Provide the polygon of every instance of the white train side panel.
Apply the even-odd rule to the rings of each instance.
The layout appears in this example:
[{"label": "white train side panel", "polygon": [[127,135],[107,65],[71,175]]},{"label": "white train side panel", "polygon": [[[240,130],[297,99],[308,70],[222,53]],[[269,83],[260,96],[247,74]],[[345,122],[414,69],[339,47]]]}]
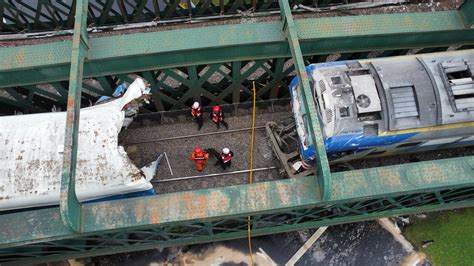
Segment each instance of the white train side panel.
[{"label": "white train side panel", "polygon": [[[0,117],[0,211],[58,204],[60,197],[60,186],[62,170],[65,130],[66,112]],[[130,160],[122,147],[118,145],[118,135],[124,120],[124,114],[123,107],[132,100],[141,96],[146,87],[142,79],[138,79],[131,84],[123,97],[104,104],[82,109],[80,115],[79,143],[78,150],[76,186],[77,195],[80,201],[86,201],[115,195],[149,190],[153,189],[151,183],[145,179],[140,171]]]}]

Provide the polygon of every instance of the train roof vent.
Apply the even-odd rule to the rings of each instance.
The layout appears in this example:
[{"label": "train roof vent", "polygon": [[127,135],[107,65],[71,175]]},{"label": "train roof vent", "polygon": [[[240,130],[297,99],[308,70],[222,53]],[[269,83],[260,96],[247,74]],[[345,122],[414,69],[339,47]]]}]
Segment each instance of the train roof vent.
[{"label": "train roof vent", "polygon": [[445,75],[448,94],[450,95],[450,99],[453,106],[457,112],[474,110],[474,61],[467,62],[463,61],[458,61],[456,62],[441,62],[441,67]]},{"label": "train roof vent", "polygon": [[350,76],[352,87],[354,92],[354,96],[359,114],[371,113],[376,112],[381,112],[381,105],[380,100],[373,77],[369,74],[370,75],[364,75]]},{"label": "train roof vent", "polygon": [[401,86],[397,87],[391,87],[390,89],[393,105],[395,117],[397,119],[399,118],[418,117],[419,115],[416,98],[414,90],[414,86]]}]

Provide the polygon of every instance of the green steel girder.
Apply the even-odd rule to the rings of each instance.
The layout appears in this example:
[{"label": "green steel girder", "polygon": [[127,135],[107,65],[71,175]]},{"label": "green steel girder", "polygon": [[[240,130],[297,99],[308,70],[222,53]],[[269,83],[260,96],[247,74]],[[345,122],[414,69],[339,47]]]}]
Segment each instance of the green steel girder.
[{"label": "green steel girder", "polygon": [[[129,74],[141,76],[151,83],[154,106],[148,105],[144,107],[152,112],[187,108],[192,102],[192,97],[187,101],[182,100],[184,94],[188,91],[192,91],[191,95],[200,95],[200,99],[204,105],[224,104],[235,104],[251,100],[251,80],[256,80],[258,88],[257,100],[270,100],[278,98],[289,98],[288,86],[293,76],[294,66],[291,58],[269,58],[264,60],[248,61],[239,61],[215,64],[206,64],[194,66],[165,69],[157,69]],[[43,112],[52,108],[65,110],[68,85],[66,81],[31,86],[15,87],[22,96],[8,101],[15,104],[6,106],[7,113],[14,114],[15,110],[25,112]],[[106,76],[90,78],[83,81],[82,98],[83,107],[89,106],[93,102],[101,95],[111,95],[115,87],[122,81],[132,81],[131,75],[124,74]],[[344,53],[336,60],[356,59],[363,58],[370,52],[358,52],[354,53]],[[411,50],[405,49],[399,50],[388,50],[375,56],[379,57],[393,56],[406,54]],[[305,64],[321,62],[326,62],[328,55],[305,56]],[[198,71],[197,82],[192,82],[191,78],[193,69]],[[439,48],[426,48],[417,52],[444,51]],[[34,91],[32,101],[25,104],[23,98],[29,98]],[[474,45],[460,47],[460,49],[474,48]],[[57,92],[50,91],[53,87]],[[11,91],[11,87],[5,90]],[[42,88],[46,87],[49,91]]]},{"label": "green steel girder", "polygon": [[147,249],[164,246],[196,243],[242,237],[246,236],[246,217],[252,214],[252,236],[372,219],[380,217],[453,208],[474,206],[474,157],[459,158],[343,172],[333,173],[332,194],[329,201],[319,201],[320,196],[315,193],[317,185],[313,176],[296,179],[267,182],[254,184],[177,193],[84,205],[83,233],[75,233],[62,223],[58,208],[44,209],[0,216],[0,223],[3,229],[0,233],[0,262],[21,259],[29,259],[35,262]]},{"label": "green steel girder", "polygon": [[[240,11],[265,12],[279,10],[278,2],[269,0],[233,0],[221,1],[199,0],[187,0],[186,3],[193,3],[196,7],[190,8],[180,5],[181,0],[152,1],[148,0],[125,1],[121,0],[104,0],[90,2],[88,10],[88,22],[92,25],[97,27],[135,22],[147,22],[159,20],[172,20],[196,17],[204,17],[236,14]],[[28,1],[2,0],[0,4],[0,33],[36,32],[41,31],[50,31],[73,28],[74,14],[74,0],[38,0],[35,6]],[[342,0],[290,0],[290,5],[303,4],[310,6],[316,5],[320,7],[346,3]],[[352,2],[362,1],[364,0],[353,0]]]},{"label": "green steel girder", "polygon": [[[246,217],[251,214],[253,235],[259,235],[333,224],[351,222],[391,215],[469,206],[474,206],[474,157],[444,160],[337,173],[332,174],[332,183],[325,183],[314,177],[269,182],[240,186],[201,190],[148,197],[75,206],[73,197],[74,189],[74,163],[66,164],[63,178],[61,207],[0,215],[0,262],[27,258],[32,262],[145,249],[160,246],[186,244],[246,236]],[[218,102],[226,97],[241,98],[235,92],[249,75],[240,73],[243,61],[252,60],[259,67],[266,68],[276,83],[281,79],[285,63],[290,55],[296,60],[296,68],[301,84],[305,84],[302,54],[320,56],[336,52],[362,52],[370,50],[421,48],[454,45],[469,45],[474,43],[473,29],[469,26],[469,9],[464,6],[460,11],[307,19],[297,19],[285,34],[281,32],[281,22],[264,22],[137,34],[94,38],[89,41],[90,50],[84,65],[84,77],[91,77],[103,84],[116,84],[117,79],[128,80],[127,72],[141,73],[157,81],[154,85],[154,98],[165,99],[160,91],[166,85],[155,72],[158,68],[164,75],[180,79],[170,68],[184,69],[188,78],[179,81],[190,87],[189,91],[179,91],[181,97],[191,100],[201,93],[218,89],[204,86],[208,75],[218,71],[233,83],[223,95],[207,95],[208,100]],[[77,121],[81,87],[81,66],[86,54],[87,35],[77,22],[74,40],[24,47],[0,48],[0,56],[6,59],[0,67],[0,87],[8,88],[34,85],[45,82],[59,82],[70,78],[68,105],[69,117],[66,144],[71,153],[64,156],[74,162],[74,120]],[[178,101],[171,94],[168,99],[175,106],[183,105],[186,100]],[[265,64],[270,57],[279,71],[273,71]],[[207,65],[213,70],[202,75],[198,65]],[[219,68],[228,63],[232,71],[226,74]],[[183,36],[192,36],[189,43],[178,42]],[[286,22],[291,21],[290,12],[282,12]],[[72,59],[59,53],[73,54]],[[70,77],[66,71],[70,63],[71,67]],[[326,187],[326,191],[319,189],[321,185]],[[29,92],[29,99],[36,94]],[[146,234],[143,240],[140,234]]]},{"label": "green steel girder", "polygon": [[298,33],[291,12],[291,8],[286,0],[279,0],[282,28],[288,40],[289,45],[300,87],[303,93],[303,101],[306,114],[309,114],[309,132],[312,143],[314,143],[316,147],[316,153],[318,154],[317,167],[317,176],[319,184],[319,188],[322,200],[328,200],[331,196],[331,178],[329,165],[326,152],[320,119],[312,95],[312,93],[303,58],[298,37]]},{"label": "green steel girder", "polygon": [[[257,101],[281,98],[288,98],[288,89],[279,88],[287,85],[291,79],[290,74],[294,69],[289,58],[270,59],[244,62],[239,61],[219,64],[203,65],[129,73],[144,77],[151,85],[155,107],[146,105],[146,109],[153,111],[174,110],[187,108],[192,101],[194,96],[199,96],[204,105],[218,104],[222,105],[242,102],[250,100],[252,95],[250,79],[255,80],[258,86]],[[32,112],[43,112],[49,110],[54,106],[65,110],[68,86],[66,82],[54,82],[50,84],[30,85],[19,87],[15,87],[21,95],[13,99],[5,100],[16,104],[10,106],[9,110],[12,115],[15,109],[27,113],[30,108]],[[133,81],[132,76],[127,74],[119,74],[88,79],[83,81],[82,98],[83,107],[89,106],[90,102],[95,102],[100,95],[111,95],[116,86],[123,81],[129,82]],[[34,92],[34,101],[28,102],[23,99]],[[39,100],[47,101],[45,97],[49,98],[48,105],[44,105]],[[6,88],[5,93],[14,89]],[[48,90],[41,89],[44,85]],[[196,75],[192,76],[193,70]]]},{"label": "green steel girder", "polygon": [[[90,52],[84,66],[84,77],[97,77],[116,74],[194,65],[274,58],[285,58],[291,56],[287,41],[281,30],[280,22],[258,22],[239,24],[213,26],[103,37],[95,37],[90,40]],[[319,18],[315,19],[309,18],[294,19],[302,51],[304,56],[322,54],[378,50],[391,50],[407,48],[420,48],[456,45],[469,45],[474,43],[474,29],[467,28],[457,11],[442,11],[438,12],[396,14]],[[4,59],[0,69],[0,88],[67,80],[68,76],[67,68],[71,46],[70,40],[44,44],[0,48],[0,57]],[[184,35],[188,41],[183,42]]]},{"label": "green steel girder", "polygon": [[[232,217],[244,217],[249,214],[270,213],[274,210],[288,210],[313,205],[325,206],[330,202],[344,202],[349,203],[360,199],[377,198],[389,195],[400,196],[416,193],[431,193],[437,190],[474,186],[474,157],[448,159],[335,173],[331,174],[333,179],[331,197],[329,201],[322,202],[316,188],[317,183],[313,177],[258,183],[252,186],[246,185],[201,190],[90,204],[83,205],[84,218],[82,228],[82,233],[91,233],[106,230],[114,230],[132,227],[142,227],[169,224],[178,225],[190,221],[219,219],[225,216]],[[63,237],[73,233],[62,223],[57,207],[0,216],[0,225],[6,225],[0,233],[0,247],[21,245]],[[34,232],[26,232],[31,224],[35,224]]]},{"label": "green steel girder", "polygon": [[460,8],[460,12],[467,26],[467,27],[474,28],[474,1],[470,0],[467,1],[466,0]]},{"label": "green steel girder", "polygon": [[[68,89],[69,86],[66,81],[45,84],[29,85],[25,86],[8,88],[0,90],[0,101],[8,105],[7,114],[14,114],[15,110],[26,114],[29,113],[46,112],[54,109],[58,111],[61,110],[66,110],[67,103]],[[89,106],[90,102],[88,101],[94,101],[97,99],[97,95],[112,94],[108,90],[100,90],[87,84],[85,81],[83,84],[84,89],[81,98],[82,102],[82,106]],[[109,89],[115,86],[111,85],[107,85],[106,89]]]},{"label": "green steel girder", "polygon": [[[56,261],[74,258],[79,258],[145,250],[160,247],[164,247],[202,243],[242,238],[247,236],[247,219],[242,217],[231,219],[207,222],[198,222],[193,224],[176,227],[162,227],[105,234],[81,236],[73,239],[51,241],[0,250],[0,264],[5,265],[16,265],[20,263],[38,263]],[[349,217],[343,217],[350,211],[342,212],[337,216],[326,219],[320,214],[327,214],[319,209],[306,209],[277,213],[272,215],[260,216],[251,220],[255,225],[252,230],[252,236],[258,236],[307,229],[324,226],[336,225],[342,223],[357,222],[395,215],[402,215],[470,207],[474,206],[472,199],[452,200],[448,203],[444,204],[435,203],[434,195],[422,194],[417,194],[412,197],[430,197],[430,205],[425,205],[391,210],[380,206],[381,212],[375,212],[364,215],[353,215]],[[351,208],[343,204],[329,206],[337,210],[351,210]],[[389,197],[379,201],[386,203],[393,199]],[[360,202],[367,205],[371,203]]]},{"label": "green steel girder", "polygon": [[[181,91],[193,90],[195,94],[205,94],[200,91],[213,91],[213,96],[207,93],[202,100],[209,104],[220,103],[218,104],[235,103],[247,99],[249,95],[249,84],[245,76],[221,73],[217,73],[224,76],[223,83],[217,84],[213,84],[206,82],[201,86],[189,86],[188,78],[184,78],[179,75],[172,77],[168,75],[178,71],[183,71],[180,67],[164,69],[157,63],[151,62],[149,66],[153,65],[153,69],[146,71],[137,72],[136,74],[142,75],[148,79],[154,84],[153,89],[156,108],[152,111],[160,110],[179,109],[190,103],[183,104],[183,101],[178,101],[182,95]],[[0,79],[7,78],[6,82],[13,86],[22,84],[36,84],[40,82],[50,82],[51,78],[58,74],[58,71],[63,71],[65,81],[66,71],[65,63],[56,66],[50,65],[42,68],[37,64],[29,71],[24,70],[22,71],[8,71],[9,67],[4,65],[5,72],[0,71]],[[89,103],[88,99],[94,101],[98,95],[110,94],[110,92],[119,82],[114,74],[110,72],[110,75],[91,77],[99,83],[102,88],[98,89],[90,86],[87,82],[82,83],[85,89],[83,91],[83,103]],[[270,85],[278,84],[285,84],[287,79],[281,72],[264,71],[270,76],[266,77],[261,77],[262,84],[267,86],[259,91],[259,99],[266,99],[275,97],[279,93],[281,97],[287,90],[278,90],[278,87],[272,86],[270,95],[263,95],[262,92],[266,92],[270,89]],[[35,100],[32,107],[44,109],[49,109],[55,105],[64,109],[64,103],[62,103],[62,98],[51,97],[43,93],[37,92],[34,96]],[[199,68],[214,67],[218,64],[223,68],[229,68],[233,73],[238,74],[237,67],[246,68],[245,64],[242,65],[241,61],[235,61],[233,62],[208,64],[204,63],[196,66]],[[166,88],[166,79],[179,79],[181,88]],[[273,59],[265,58],[266,64],[282,66],[281,62],[286,59],[279,57]],[[24,52],[15,53],[13,64],[22,63],[25,59]],[[44,100],[38,101],[39,97],[43,97],[43,95],[57,101],[56,103],[43,99],[49,102],[49,107],[44,105],[38,105]],[[53,82],[54,87],[58,89],[58,95],[64,95],[64,86],[58,86],[58,84],[65,84],[64,80],[59,82]],[[361,56],[364,53],[345,53],[339,60]],[[16,106],[19,111],[28,112],[28,109],[22,102],[18,102],[12,106]],[[50,51],[52,56],[68,52],[69,48],[65,50],[57,49],[57,47]],[[316,55],[311,62],[325,61],[325,55]],[[404,53],[392,53],[390,50],[380,56],[403,54],[408,50],[396,50]],[[137,60],[128,61],[125,59],[117,63],[129,65]],[[22,86],[28,89],[34,89],[39,86],[27,85]],[[12,78],[16,72],[18,83],[12,82]],[[4,50],[4,57],[8,58],[8,52]],[[254,76],[253,73],[247,73],[247,77]],[[155,84],[150,77],[156,77]],[[51,64],[58,63],[55,58]],[[289,73],[292,71],[286,68],[285,72]],[[44,51],[37,51],[33,53],[44,53]],[[33,78],[33,82],[27,80],[27,78]],[[232,98],[228,97],[230,91],[232,94]],[[184,72],[190,72],[185,67]],[[211,72],[207,71],[205,75],[209,75]],[[243,94],[239,93],[239,86]],[[278,75],[278,79],[272,76]],[[263,59],[256,62],[263,62]],[[366,48],[371,48],[368,44]],[[19,64],[18,67],[24,67]],[[166,74],[161,76],[160,73]],[[64,58],[65,62],[68,60]]]},{"label": "green steel girder", "polygon": [[76,0],[76,12],[74,27],[74,32],[72,48],[70,73],[69,80],[69,93],[67,103],[67,113],[65,133],[62,171],[60,201],[60,213],[64,223],[73,230],[77,231],[81,229],[82,210],[81,204],[77,199],[75,187],[77,160],[79,123],[80,118],[81,98],[83,71],[83,65],[88,52],[88,37],[86,27],[88,0]]}]

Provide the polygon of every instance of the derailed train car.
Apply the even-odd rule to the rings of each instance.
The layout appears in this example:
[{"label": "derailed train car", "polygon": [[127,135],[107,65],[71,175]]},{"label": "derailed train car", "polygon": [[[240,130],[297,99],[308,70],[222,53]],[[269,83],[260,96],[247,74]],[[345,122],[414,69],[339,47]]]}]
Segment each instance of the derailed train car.
[{"label": "derailed train car", "polygon": [[[342,61],[314,64],[307,67],[307,73],[311,80],[312,94],[322,124],[325,145],[329,161],[335,163],[363,158],[425,151],[474,145],[474,50],[461,51],[360,60]],[[297,159],[285,160],[285,167],[292,176],[303,169],[311,170],[317,156],[312,141],[308,136],[308,116],[302,101],[302,92],[295,77],[290,86],[290,90],[299,148]],[[267,127],[274,140],[280,138],[271,127]],[[282,159],[281,149],[275,147]],[[276,147],[282,141],[273,141]]]},{"label": "derailed train car", "polygon": [[[141,196],[156,194],[150,181],[153,178],[158,161],[153,162],[150,166],[139,169],[133,164],[122,147],[118,145],[118,135],[126,118],[126,112],[137,107],[140,101],[147,97],[149,90],[142,79],[137,78],[127,89],[122,96],[110,99],[106,102],[90,107],[81,109],[76,177],[76,191],[79,201],[84,202]],[[55,205],[59,205],[66,119],[66,112],[54,112],[37,114],[0,117],[0,212]]]}]

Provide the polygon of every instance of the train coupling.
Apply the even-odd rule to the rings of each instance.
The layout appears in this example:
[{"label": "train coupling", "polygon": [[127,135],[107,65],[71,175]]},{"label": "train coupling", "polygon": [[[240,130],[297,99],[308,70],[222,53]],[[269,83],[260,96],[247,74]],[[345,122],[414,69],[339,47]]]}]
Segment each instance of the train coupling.
[{"label": "train coupling", "polygon": [[298,147],[298,138],[294,121],[288,124],[278,124],[272,121],[266,122],[266,133],[270,138],[272,143],[272,147],[282,167],[290,178],[296,178],[311,175],[315,173],[315,168],[306,164],[301,158]]}]

